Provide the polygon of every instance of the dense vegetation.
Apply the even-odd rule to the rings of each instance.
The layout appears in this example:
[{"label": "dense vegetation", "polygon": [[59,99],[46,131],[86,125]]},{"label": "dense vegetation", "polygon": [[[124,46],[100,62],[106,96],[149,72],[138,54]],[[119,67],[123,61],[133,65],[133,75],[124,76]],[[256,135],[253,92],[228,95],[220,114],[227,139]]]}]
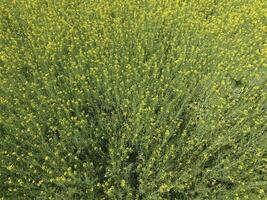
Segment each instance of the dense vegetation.
[{"label": "dense vegetation", "polygon": [[141,199],[145,200],[172,199],[266,199],[267,177],[267,139],[266,134],[267,114],[266,91],[267,67],[266,63],[267,49],[265,41],[266,31],[266,2],[262,0],[117,0],[0,0],[0,199]]}]

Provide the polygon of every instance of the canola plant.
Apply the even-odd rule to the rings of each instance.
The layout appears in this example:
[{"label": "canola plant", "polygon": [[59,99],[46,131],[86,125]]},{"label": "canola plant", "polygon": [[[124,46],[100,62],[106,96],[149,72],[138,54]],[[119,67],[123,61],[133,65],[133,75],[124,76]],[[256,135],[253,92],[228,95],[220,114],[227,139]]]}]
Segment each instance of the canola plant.
[{"label": "canola plant", "polygon": [[64,200],[73,199],[116,199],[156,200],[165,199],[215,199],[244,200],[265,199],[267,190],[267,133],[267,90],[266,1],[262,0],[63,0],[0,0],[0,199],[60,199]]}]

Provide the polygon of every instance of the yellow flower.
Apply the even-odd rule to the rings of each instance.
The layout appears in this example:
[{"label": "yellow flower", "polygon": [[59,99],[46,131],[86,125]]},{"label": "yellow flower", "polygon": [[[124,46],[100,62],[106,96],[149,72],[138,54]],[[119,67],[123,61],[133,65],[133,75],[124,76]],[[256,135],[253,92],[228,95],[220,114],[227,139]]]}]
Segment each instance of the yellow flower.
[{"label": "yellow flower", "polygon": [[121,187],[125,187],[125,183],[126,183],[124,179],[121,181]]},{"label": "yellow flower", "polygon": [[161,187],[159,188],[159,192],[162,193],[167,192],[171,189],[170,188],[167,184],[165,184],[161,185]]},{"label": "yellow flower", "polygon": [[15,167],[12,165],[10,165],[6,168],[10,171]]},{"label": "yellow flower", "polygon": [[264,189],[259,189],[259,193],[262,194],[264,194]]}]

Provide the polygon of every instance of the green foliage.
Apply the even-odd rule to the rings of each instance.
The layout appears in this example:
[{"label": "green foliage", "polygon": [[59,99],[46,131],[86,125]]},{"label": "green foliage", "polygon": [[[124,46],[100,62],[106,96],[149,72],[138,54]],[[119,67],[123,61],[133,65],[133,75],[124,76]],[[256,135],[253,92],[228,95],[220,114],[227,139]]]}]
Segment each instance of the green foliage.
[{"label": "green foliage", "polygon": [[0,5],[0,178],[0,199],[75,199],[145,199],[149,200],[168,199],[266,199],[267,177],[267,142],[266,131],[267,117],[266,88],[267,67],[266,63],[267,51],[265,40],[266,32],[266,5],[264,0],[178,0],[168,1],[146,0],[86,0],[1,0]]}]

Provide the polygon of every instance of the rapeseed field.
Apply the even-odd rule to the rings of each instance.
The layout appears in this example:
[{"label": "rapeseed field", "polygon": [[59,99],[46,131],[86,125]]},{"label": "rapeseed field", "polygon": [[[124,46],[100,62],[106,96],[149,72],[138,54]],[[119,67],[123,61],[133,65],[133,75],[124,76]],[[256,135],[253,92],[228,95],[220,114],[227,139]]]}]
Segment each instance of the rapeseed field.
[{"label": "rapeseed field", "polygon": [[182,199],[263,200],[267,198],[267,52],[266,38],[267,6],[266,0],[0,0],[0,200],[36,199],[67,200],[71,199],[100,200],[147,200]]}]

